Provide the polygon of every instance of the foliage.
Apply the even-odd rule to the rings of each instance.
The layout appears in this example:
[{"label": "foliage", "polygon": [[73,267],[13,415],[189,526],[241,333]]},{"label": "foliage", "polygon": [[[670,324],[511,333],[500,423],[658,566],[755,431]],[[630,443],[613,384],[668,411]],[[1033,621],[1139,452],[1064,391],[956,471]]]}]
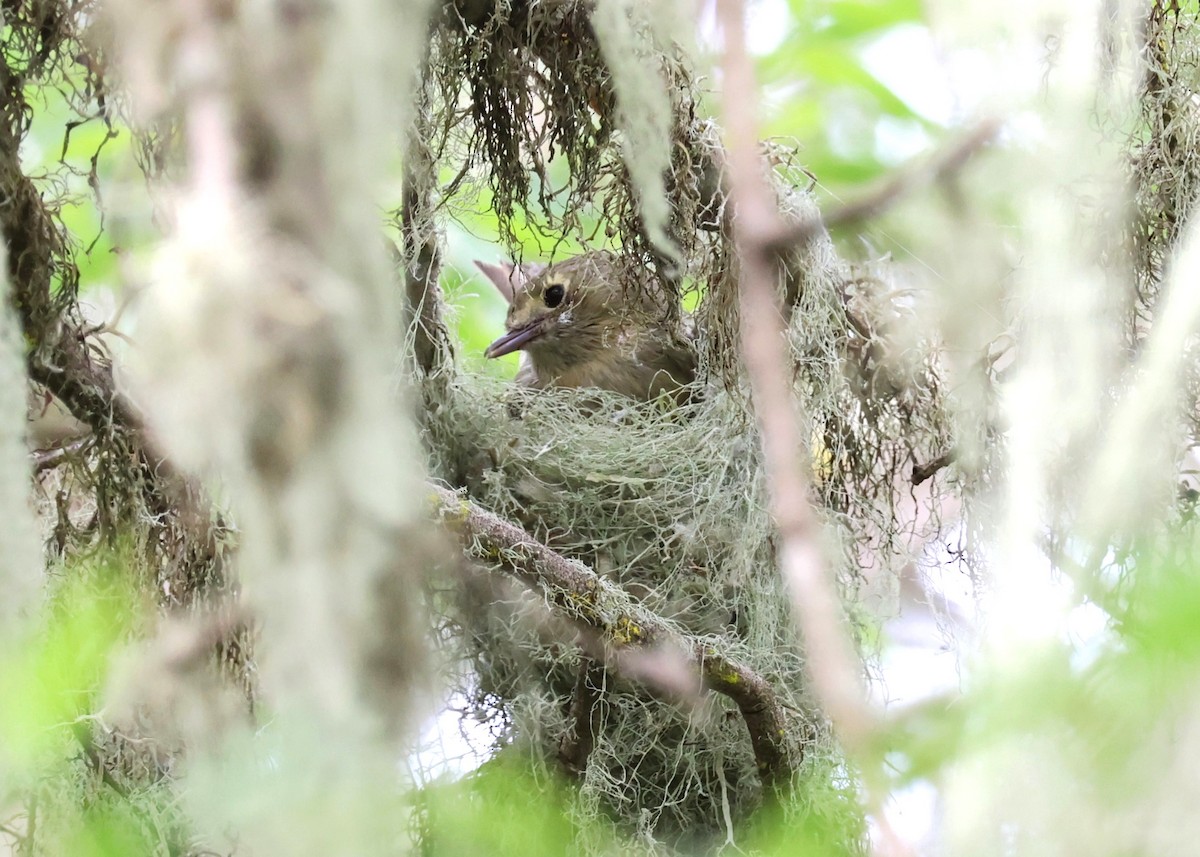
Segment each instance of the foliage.
[{"label": "foliage", "polygon": [[[24,854],[197,854],[257,842],[286,853],[394,853],[412,844],[431,855],[602,853],[858,854],[868,847],[860,796],[932,784],[940,795],[942,851],[975,854],[1184,854],[1194,841],[1195,751],[1200,745],[1200,572],[1195,545],[1196,341],[1171,266],[1186,254],[1196,178],[1195,16],[1173,4],[1151,3],[1136,55],[1138,115],[1123,114],[1091,88],[1023,109],[1035,132],[1002,141],[981,171],[950,177],[941,209],[924,199],[904,211],[933,277],[887,265],[845,266],[822,239],[785,258],[789,344],[830,559],[865,648],[887,645],[873,614],[887,613],[901,568],[941,556],[926,538],[955,543],[946,562],[993,578],[1057,577],[1056,588],[1000,605],[959,692],[885,720],[865,758],[845,757],[806,682],[812,654],[798,644],[775,559],[756,429],[737,354],[737,264],[727,227],[713,212],[711,100],[669,35],[679,21],[615,0],[606,25],[581,27],[572,2],[502,3],[516,18],[491,17],[476,3],[443,4],[426,64],[403,169],[425,194],[418,225],[444,234],[439,257],[465,360],[415,373],[429,471],[616,583],[681,632],[742,660],[771,681],[786,706],[799,773],[780,806],[766,809],[740,714],[725,698],[665,699],[592,663],[586,647],[538,597],[497,584],[487,571],[439,568],[428,600],[471,718],[491,728],[490,756],[468,775],[414,787],[394,781],[392,721],[316,730],[259,688],[250,632],[216,608],[242,595],[220,562],[232,525],[204,507],[143,434],[142,416],[113,382],[90,401],[91,439],[38,466],[54,563],[45,608],[0,640],[0,839]],[[175,139],[127,121],[97,77],[102,54],[75,29],[95,20],[90,4],[5,3],[6,128],[22,149],[4,162],[6,237],[33,222],[44,248],[45,303],[63,314],[25,327],[31,369],[44,385],[83,365],[112,382],[110,354],[79,321],[74,288],[90,299],[131,276],[120,263],[157,240],[131,223],[161,201],[127,201],[133,162],[168,154]],[[561,257],[601,245],[616,249],[651,271],[692,315],[703,366],[694,402],[678,410],[565,390],[533,395],[496,379],[513,371],[477,358],[502,327],[503,303],[472,269],[472,259]],[[777,200],[794,227],[816,211],[804,169],[817,175],[816,199],[851,197],[900,160],[888,141],[936,139],[944,130],[868,59],[880,42],[925,32],[918,3],[797,1],[775,8],[782,37],[758,57],[769,134],[798,141],[767,146]],[[335,278],[317,232],[291,234],[291,210],[280,206],[258,242],[307,234],[302,263],[249,269],[265,305],[251,337],[267,343],[294,319],[342,322],[352,311],[308,299]],[[356,472],[279,467],[319,496],[352,497],[305,519],[280,481],[259,492],[261,532],[305,537],[331,521],[385,530],[367,511],[382,463],[356,445]],[[281,385],[254,391],[268,406],[308,381],[295,367],[342,368],[319,323],[279,358]],[[323,439],[324,422],[247,405],[250,457],[299,436]],[[284,537],[270,605],[330,579],[330,568]],[[594,740],[578,780],[559,777],[586,682],[601,674]],[[232,726],[202,706],[219,665],[237,679],[237,711],[252,701],[254,727]],[[422,659],[382,631],[361,673],[407,676]],[[129,723],[116,724],[113,665],[125,657],[142,681]],[[434,567],[419,533],[386,544],[387,569]],[[1095,172],[1127,164],[1134,216],[1125,224]],[[185,754],[162,734],[191,714],[220,735]],[[316,657],[341,642],[295,615],[295,650]],[[320,417],[370,385],[334,372]],[[1122,40],[1102,29],[1104,87],[1121,78]],[[1100,159],[1093,126],[1124,133],[1125,161]],[[306,698],[336,723],[351,680]],[[363,589],[397,624],[413,593]],[[167,628],[195,619],[181,636],[205,668],[189,672]],[[408,262],[418,248],[402,200],[393,203]],[[177,309],[204,307],[183,265]],[[855,765],[883,759],[891,770],[882,785]],[[11,223],[16,188],[36,216]],[[336,571],[348,580],[362,558],[348,550]],[[1028,612],[1029,636],[1002,627]],[[247,170],[250,191],[278,177]],[[206,473],[215,496],[238,486]],[[136,547],[105,554],[119,531]],[[195,254],[237,257],[230,242]],[[18,309],[28,310],[28,282],[16,282]],[[1093,625],[1082,642],[1069,632],[1083,618]],[[924,488],[915,470],[939,460]],[[1040,621],[1060,595],[1063,615]],[[664,92],[637,83],[662,75]]]},{"label": "foliage", "polygon": [[568,785],[552,778],[548,781],[539,780],[534,770],[519,759],[516,753],[499,753],[461,781],[433,784],[425,787],[418,796],[423,817],[421,837],[424,851],[430,857],[469,857],[491,855],[498,857],[550,856],[565,853],[571,846],[576,834],[569,815]]},{"label": "foliage", "polygon": [[834,201],[848,199],[892,168],[905,156],[894,151],[895,140],[907,138],[930,142],[939,138],[943,129],[936,120],[923,115],[900,94],[904,78],[871,66],[868,49],[887,41],[912,37],[919,45],[922,34],[927,36],[922,5],[915,0],[853,0],[849,2],[826,0],[789,0],[779,25],[777,44],[759,60],[760,81],[764,90],[766,135],[796,139],[802,146],[804,164]]},{"label": "foliage", "polygon": [[[0,821],[10,843],[32,853],[68,853],[100,857],[160,853],[153,843],[172,827],[169,794],[152,789],[134,794],[121,773],[107,771],[94,742],[93,724],[100,722],[105,690],[117,659],[145,621],[150,608],[130,574],[130,553],[115,551],[72,562],[55,571],[45,607],[24,633],[4,639],[0,654],[0,793],[10,798],[17,789],[29,789],[36,796],[23,810]],[[36,830],[41,832],[36,849],[31,840]]]}]

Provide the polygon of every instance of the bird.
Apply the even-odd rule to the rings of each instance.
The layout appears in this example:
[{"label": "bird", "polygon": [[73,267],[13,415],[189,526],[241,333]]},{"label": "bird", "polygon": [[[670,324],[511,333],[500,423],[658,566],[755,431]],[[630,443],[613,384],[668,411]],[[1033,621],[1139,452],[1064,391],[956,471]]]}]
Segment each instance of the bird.
[{"label": "bird", "polygon": [[665,296],[648,279],[641,283],[624,283],[616,255],[606,251],[590,251],[551,265],[475,262],[509,303],[505,334],[496,339],[484,353],[489,360],[521,350],[523,357],[516,383],[538,389],[552,387],[606,389],[644,402],[666,395],[677,404],[687,400],[687,388],[695,378],[695,353],[680,324],[672,324],[660,300]]}]

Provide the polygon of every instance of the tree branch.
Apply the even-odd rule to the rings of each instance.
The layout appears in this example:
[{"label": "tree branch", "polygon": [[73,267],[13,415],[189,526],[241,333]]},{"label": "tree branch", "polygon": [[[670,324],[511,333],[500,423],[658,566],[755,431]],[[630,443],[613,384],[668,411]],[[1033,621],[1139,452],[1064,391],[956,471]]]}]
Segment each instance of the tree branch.
[{"label": "tree branch", "polygon": [[580,777],[585,773],[588,759],[594,747],[596,735],[600,728],[599,717],[600,700],[605,688],[607,671],[591,657],[584,656],[578,668],[577,679],[570,712],[571,728],[560,744],[559,757],[565,767],[573,774]]},{"label": "tree branch", "polygon": [[[665,696],[678,698],[686,693],[688,683],[729,697],[740,711],[748,731],[764,791],[770,794],[787,787],[797,759],[785,739],[789,732],[785,710],[769,682],[749,666],[724,655],[713,643],[681,632],[634,601],[624,590],[577,562],[560,555],[534,539],[524,530],[447,489],[432,485],[433,501],[438,518],[461,535],[468,555],[504,572],[540,594],[576,627],[596,639],[599,659],[615,675],[638,682]],[[659,653],[673,654],[687,671],[686,682],[666,680],[648,667]]]},{"label": "tree branch", "polygon": [[[820,525],[809,497],[803,453],[807,442],[799,424],[783,313],[776,286],[780,264],[779,241],[788,234],[761,166],[758,150],[757,88],[752,60],[745,44],[745,0],[717,0],[717,16],[723,39],[723,108],[727,136],[729,195],[733,208],[734,237],[740,265],[739,306],[743,353],[760,430],[771,509],[779,532],[778,553],[781,572],[789,588],[805,647],[813,688],[846,751],[862,765],[867,806],[879,826],[888,851],[898,855],[910,851],[891,829],[883,812],[887,790],[882,768],[871,751],[879,720],[867,701],[861,679],[861,669],[834,580],[820,546]],[[810,228],[823,229],[819,220]]]},{"label": "tree branch", "polygon": [[911,483],[915,486],[921,484],[955,461],[957,457],[957,450],[952,448],[923,464],[914,463],[911,474]]},{"label": "tree branch", "polygon": [[789,585],[809,656],[809,666],[815,689],[843,741],[857,748],[874,729],[859,679],[859,665],[829,569],[818,547],[820,526],[809,499],[802,452],[807,442],[799,427],[791,382],[783,317],[776,293],[777,257],[771,243],[783,232],[781,219],[763,175],[757,149],[756,91],[751,63],[744,44],[744,12],[741,0],[719,0],[718,8],[725,40],[725,105],[731,202],[735,206],[734,227],[740,265],[740,305],[742,346],[761,434],[772,512],[781,537],[779,553],[782,573]]},{"label": "tree branch", "polygon": [[420,141],[413,141],[408,148],[402,183],[401,229],[404,245],[403,249],[406,307],[405,325],[411,330],[417,366],[426,377],[435,376],[453,365],[454,350],[443,316],[442,299],[438,283],[441,261],[436,234],[430,219],[432,208],[430,203],[432,166],[428,164]]},{"label": "tree branch", "polygon": [[93,435],[114,454],[105,457],[111,466],[133,466],[139,474],[140,496],[153,517],[174,521],[189,538],[189,569],[207,569],[218,561],[218,534],[225,526],[222,519],[211,515],[208,502],[196,484],[155,451],[146,434],[142,414],[118,388],[110,362],[101,347],[89,342],[89,333],[58,306],[51,292],[56,273],[67,282],[77,276],[52,216],[33,181],[21,172],[14,130],[0,126],[0,193],[8,193],[4,205],[0,205],[0,234],[9,248],[9,276],[14,300],[28,348],[26,361],[29,377],[57,396],[76,419],[92,428]]},{"label": "tree branch", "polygon": [[1000,130],[1001,122],[995,118],[988,118],[981,121],[963,137],[924,162],[894,174],[881,185],[861,198],[845,204],[822,216],[810,218],[800,223],[777,226],[765,242],[768,250],[781,253],[798,244],[804,244],[831,228],[848,225],[877,216],[917,188],[960,170],[970,157],[993,139]]}]

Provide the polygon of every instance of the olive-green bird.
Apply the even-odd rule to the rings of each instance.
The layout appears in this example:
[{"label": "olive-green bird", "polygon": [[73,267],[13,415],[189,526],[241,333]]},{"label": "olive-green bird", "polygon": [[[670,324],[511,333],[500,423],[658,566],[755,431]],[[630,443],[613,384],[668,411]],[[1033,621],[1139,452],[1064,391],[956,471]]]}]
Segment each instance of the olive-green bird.
[{"label": "olive-green bird", "polygon": [[520,350],[524,352],[517,382],[538,389],[550,386],[603,388],[640,400],[651,400],[666,392],[678,402],[695,375],[695,355],[682,331],[669,323],[651,282],[623,285],[614,255],[597,250],[549,266],[476,263],[510,303],[505,334],[490,345],[485,354],[490,359]]}]

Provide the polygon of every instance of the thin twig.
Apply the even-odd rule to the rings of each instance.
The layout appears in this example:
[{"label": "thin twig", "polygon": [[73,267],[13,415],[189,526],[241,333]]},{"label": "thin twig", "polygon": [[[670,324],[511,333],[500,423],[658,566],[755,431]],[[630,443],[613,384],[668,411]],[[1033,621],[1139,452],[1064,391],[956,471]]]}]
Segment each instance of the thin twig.
[{"label": "thin twig", "polygon": [[[425,376],[436,376],[453,366],[454,354],[452,341],[443,318],[442,299],[438,283],[441,261],[436,235],[428,221],[431,215],[431,188],[423,184],[423,179],[433,173],[419,142],[413,141],[409,147],[409,164],[405,165],[402,186],[401,228],[404,242],[404,273],[407,317],[405,321],[412,331],[414,354],[418,367]],[[419,162],[422,169],[411,161]]]},{"label": "thin twig", "polygon": [[806,445],[796,417],[781,310],[776,296],[776,264],[770,241],[780,233],[780,218],[763,176],[757,151],[756,88],[744,41],[742,0],[717,0],[726,41],[725,74],[725,108],[729,158],[730,196],[735,208],[735,236],[741,268],[740,299],[743,348],[762,439],[773,516],[780,533],[780,563],[792,593],[809,654],[809,664],[815,688],[843,741],[860,747],[874,730],[873,718],[865,707],[859,666],[831,575],[818,547],[819,525],[809,499],[801,454]]},{"label": "thin twig", "polygon": [[832,228],[853,224],[878,216],[915,190],[960,170],[970,157],[994,139],[1003,124],[998,118],[991,117],[980,121],[963,137],[924,161],[892,175],[882,184],[859,199],[842,205],[823,215],[785,226],[775,225],[765,244],[769,250],[780,253],[798,244],[804,244]]},{"label": "thin twig", "polygon": [[911,483],[915,486],[921,484],[955,461],[958,451],[952,448],[934,458],[922,465],[914,463],[911,474]]},{"label": "thin twig", "polygon": [[600,726],[600,705],[605,686],[606,670],[592,658],[585,655],[580,663],[571,708],[571,728],[560,744],[559,756],[564,766],[571,774],[582,777],[586,770],[588,760],[595,745],[595,739]]},{"label": "thin twig", "polygon": [[89,436],[69,443],[65,445],[48,449],[40,449],[32,452],[34,474],[38,475],[61,464],[64,460],[78,452],[93,440]]},{"label": "thin twig", "polygon": [[765,473],[770,493],[770,505],[779,533],[778,560],[798,618],[814,690],[846,751],[862,765],[868,805],[883,833],[892,854],[908,850],[889,829],[882,810],[886,794],[881,771],[870,750],[879,724],[875,713],[868,705],[861,679],[861,669],[831,571],[820,547],[820,525],[811,503],[802,454],[806,440],[800,428],[790,371],[784,317],[776,287],[781,236],[787,235],[758,155],[757,91],[752,62],[745,45],[745,0],[717,0],[717,11],[724,42],[723,72],[725,81],[723,105],[727,137],[729,196],[734,209],[734,235],[740,265],[739,304],[743,353],[762,439]]},{"label": "thin twig", "polygon": [[[787,716],[770,683],[752,668],[723,654],[713,643],[684,633],[634,601],[625,591],[576,561],[570,560],[535,539],[524,530],[447,489],[431,485],[433,503],[439,519],[459,533],[470,556],[498,569],[544,596],[550,606],[598,643],[595,656],[616,676],[635,681],[668,698],[680,698],[692,684],[720,693],[735,702],[746,724],[764,791],[771,795],[788,785],[799,754],[789,746]],[[667,680],[653,664],[659,654],[673,655],[686,672],[683,680]]]}]

